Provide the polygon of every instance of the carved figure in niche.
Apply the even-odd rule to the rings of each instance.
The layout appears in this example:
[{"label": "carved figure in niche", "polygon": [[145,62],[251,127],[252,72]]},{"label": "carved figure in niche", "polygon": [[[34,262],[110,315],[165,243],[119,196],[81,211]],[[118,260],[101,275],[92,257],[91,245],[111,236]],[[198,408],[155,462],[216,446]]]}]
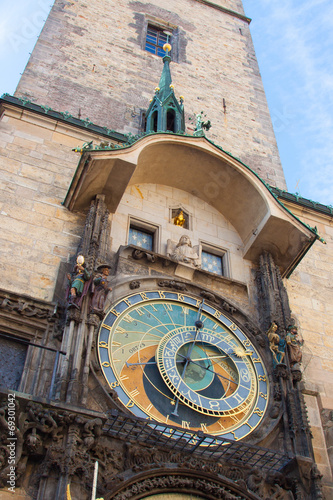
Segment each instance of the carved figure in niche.
[{"label": "carved figure in niche", "polygon": [[302,359],[302,353],[301,348],[304,342],[299,336],[297,327],[294,325],[290,325],[287,330],[286,341],[289,347],[290,363],[292,367],[299,363],[301,363]]},{"label": "carved figure in niche", "polygon": [[267,336],[269,341],[269,345],[273,358],[273,362],[274,366],[283,362],[285,355],[285,347],[286,343],[284,339],[277,333],[278,325],[274,321],[267,332]]},{"label": "carved figure in niche", "polygon": [[168,240],[167,249],[167,253],[173,260],[187,264],[189,264],[195,267],[199,267],[201,263],[199,255],[199,246],[193,247],[191,241],[189,237],[183,234],[179,240],[178,244],[175,244],[172,240]]},{"label": "carved figure in niche", "polygon": [[184,215],[183,211],[181,209],[180,211],[176,217],[174,219],[174,225],[175,225],[183,227],[186,221]]},{"label": "carved figure in niche", "polygon": [[92,312],[97,313],[103,313],[104,309],[105,301],[108,294],[112,289],[109,285],[108,278],[111,266],[104,264],[97,268],[98,273],[93,280],[92,297],[91,308]]},{"label": "carved figure in niche", "polygon": [[80,307],[83,298],[86,294],[88,290],[90,283],[90,274],[85,267],[84,258],[81,254],[77,258],[77,262],[74,268],[73,273],[68,273],[67,276],[70,286],[70,290],[68,296],[68,300],[69,304],[78,307]]}]

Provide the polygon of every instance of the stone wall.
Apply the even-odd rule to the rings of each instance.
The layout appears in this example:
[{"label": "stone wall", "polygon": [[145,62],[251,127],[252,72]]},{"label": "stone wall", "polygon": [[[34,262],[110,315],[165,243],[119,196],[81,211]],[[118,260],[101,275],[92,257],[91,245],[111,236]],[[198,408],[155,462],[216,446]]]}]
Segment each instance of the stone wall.
[{"label": "stone wall", "polygon": [[142,129],[142,112],[147,109],[161,75],[162,59],[144,50],[147,24],[163,25],[174,31],[173,41],[173,61],[171,68],[176,94],[185,96],[186,125],[192,130],[196,114],[203,110],[213,125],[207,136],[246,163],[270,184],[285,188],[285,182],[247,20],[243,16],[241,1],[220,1],[216,4],[241,13],[238,17],[211,6],[209,2],[199,2],[195,0],[171,0],[166,4],[164,0],[142,1],[116,0],[93,0],[89,2],[78,0],[67,2],[56,0],[16,91],[16,95],[83,118],[89,117],[94,123],[120,131],[136,133]]},{"label": "stone wall", "polygon": [[317,227],[319,234],[326,242],[326,244],[317,241],[296,269],[286,284],[293,316],[299,326],[299,330],[304,340],[303,353],[303,373],[304,389],[312,431],[314,436],[313,443],[316,462],[326,481],[332,481],[333,457],[329,457],[328,450],[332,438],[331,434],[333,402],[333,339],[332,335],[333,315],[333,256],[332,252],[333,240],[333,221],[332,216],[322,215],[318,212],[302,209],[298,206],[291,204],[287,206],[302,220],[313,227]]},{"label": "stone wall", "polygon": [[60,262],[66,262],[75,254],[82,235],[85,216],[69,212],[62,204],[79,160],[79,154],[71,150],[91,139],[103,140],[89,133],[64,124],[60,122],[7,105],[0,123],[0,202],[1,288],[45,300],[52,300]]}]

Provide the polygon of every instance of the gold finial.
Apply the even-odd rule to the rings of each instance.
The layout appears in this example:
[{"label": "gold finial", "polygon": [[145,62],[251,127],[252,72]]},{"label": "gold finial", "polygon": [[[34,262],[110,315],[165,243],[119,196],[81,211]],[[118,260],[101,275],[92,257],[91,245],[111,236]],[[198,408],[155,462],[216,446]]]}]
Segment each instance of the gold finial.
[{"label": "gold finial", "polygon": [[174,225],[180,226],[183,227],[186,221],[182,210],[181,210],[178,215],[174,218]]},{"label": "gold finial", "polygon": [[166,53],[167,51],[170,52],[172,48],[172,47],[169,43],[165,43],[163,46],[163,49]]}]

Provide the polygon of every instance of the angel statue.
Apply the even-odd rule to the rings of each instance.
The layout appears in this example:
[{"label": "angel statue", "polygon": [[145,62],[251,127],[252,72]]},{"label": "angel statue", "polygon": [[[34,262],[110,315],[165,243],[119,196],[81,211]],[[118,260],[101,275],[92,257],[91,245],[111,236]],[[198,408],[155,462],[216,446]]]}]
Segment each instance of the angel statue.
[{"label": "angel statue", "polygon": [[191,239],[186,235],[182,235],[177,244],[172,240],[169,239],[167,243],[167,255],[172,259],[178,262],[188,264],[195,267],[200,267],[201,263],[199,255],[199,246],[192,247]]}]

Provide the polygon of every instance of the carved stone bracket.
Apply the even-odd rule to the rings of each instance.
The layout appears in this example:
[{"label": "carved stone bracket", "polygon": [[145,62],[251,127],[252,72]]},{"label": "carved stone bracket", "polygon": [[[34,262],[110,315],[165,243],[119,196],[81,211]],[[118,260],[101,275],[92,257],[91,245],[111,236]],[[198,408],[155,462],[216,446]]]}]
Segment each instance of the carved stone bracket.
[{"label": "carved stone bracket", "polygon": [[136,249],[134,249],[132,253],[132,255],[133,259],[138,260],[142,260],[140,259],[146,258],[148,262],[152,262],[153,263],[157,261],[158,257],[153,253],[147,251]]}]

